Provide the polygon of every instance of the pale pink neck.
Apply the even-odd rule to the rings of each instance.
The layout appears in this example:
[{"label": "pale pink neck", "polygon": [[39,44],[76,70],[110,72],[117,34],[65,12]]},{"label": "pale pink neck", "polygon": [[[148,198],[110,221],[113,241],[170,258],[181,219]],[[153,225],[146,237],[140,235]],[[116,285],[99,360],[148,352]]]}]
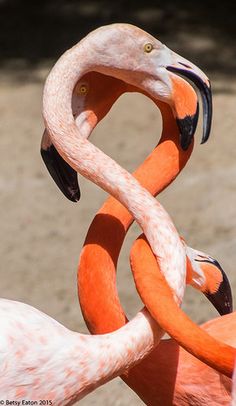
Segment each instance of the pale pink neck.
[{"label": "pale pink neck", "polygon": [[125,170],[86,139],[81,136],[73,117],[72,110],[72,92],[78,80],[89,70],[96,70],[98,64],[88,59],[84,52],[83,44],[74,47],[60,58],[52,70],[46,82],[43,101],[43,110],[45,125],[49,132],[53,143],[56,148],[63,157],[74,169],[87,178],[98,185],[121,202],[130,212],[142,228],[157,258],[161,270],[164,274],[169,284],[175,293],[177,301],[181,301],[183,296],[185,283],[185,251],[173,224],[169,216],[158,202]]},{"label": "pale pink neck", "polygon": [[[53,405],[67,405],[72,404],[100,385],[122,373],[125,369],[134,365],[152,350],[154,345],[160,340],[161,330],[157,332],[156,323],[145,309],[139,313],[130,323],[113,333],[94,336],[82,334],[71,331],[50,317],[36,309],[26,304],[5,299],[0,299],[0,308],[1,326],[3,333],[3,353],[6,348],[11,356],[2,361],[4,372],[1,377],[0,384],[0,394],[2,399],[36,399],[51,399]],[[11,330],[17,331],[12,339]]]},{"label": "pale pink neck", "polygon": [[[124,372],[135,365],[152,351],[154,347],[159,341],[162,335],[162,330],[157,328],[156,322],[153,320],[147,310],[141,310],[133,320],[117,331],[109,334],[92,336],[75,333],[70,334],[70,339],[66,338],[68,343],[64,352],[64,357],[61,352],[58,358],[58,365],[53,364],[53,369],[57,368],[57,377],[63,376],[67,365],[68,375],[66,385],[68,398],[64,404],[69,404],[72,398],[74,402],[82,398],[91,391]],[[54,386],[58,386],[57,381]]]}]

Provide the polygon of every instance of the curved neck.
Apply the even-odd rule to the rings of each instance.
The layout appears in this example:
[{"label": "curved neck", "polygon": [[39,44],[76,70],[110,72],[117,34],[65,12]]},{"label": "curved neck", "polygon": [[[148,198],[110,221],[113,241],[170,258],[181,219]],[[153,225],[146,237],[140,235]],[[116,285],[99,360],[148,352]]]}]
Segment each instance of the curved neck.
[{"label": "curved neck", "polygon": [[[86,352],[88,355],[84,362],[86,370],[86,363],[90,370],[90,377],[88,381],[92,385],[83,386],[83,396],[90,391],[116,377],[133,367],[149,354],[160,340],[163,333],[161,329],[157,329],[157,325],[150,315],[148,311],[145,309],[140,312],[127,324],[120,329],[110,334],[91,336],[86,336]],[[79,344],[81,339],[79,334]]]},{"label": "curved neck", "polygon": [[76,83],[88,68],[93,69],[91,61],[84,65],[79,65],[78,61],[83,60],[83,48],[78,45],[62,56],[52,70],[46,82],[44,93],[43,104],[45,124],[54,145],[58,151],[70,166],[119,200],[130,212],[142,228],[157,258],[161,269],[175,293],[176,301],[181,301],[183,296],[185,283],[185,256],[184,249],[178,235],[170,218],[160,204],[125,170],[86,139],[82,138],[73,118],[71,103],[73,90]]},{"label": "curved neck", "polygon": [[157,262],[144,236],[140,237],[142,238],[137,239],[131,250],[131,266],[135,281],[136,287],[143,302],[146,306],[152,316],[164,330],[182,346],[187,351],[211,367],[224,374],[231,377],[233,372],[236,349],[226,344],[215,339],[190,320],[184,312],[177,306],[173,300],[173,295],[168,285],[160,272]]},{"label": "curved neck", "polygon": [[[6,375],[0,385],[0,394],[12,396],[16,393],[14,386],[9,386],[14,376],[17,380],[18,374],[19,400],[23,395],[23,399],[33,393],[36,399],[48,396],[55,405],[71,405],[99,386],[119,375],[127,369],[134,366],[147,355],[160,340],[162,333],[161,328],[157,332],[156,323],[146,310],[140,311],[133,320],[122,328],[113,333],[100,336],[91,336],[71,331],[53,319],[31,307],[14,301],[14,317],[9,310],[8,315],[13,324],[20,314],[27,314],[30,321],[44,326],[47,332],[44,336],[44,341],[39,344],[32,353],[26,344],[26,349],[21,356],[21,363],[15,365],[13,376],[11,372],[12,366],[6,369]],[[22,338],[26,338],[26,343],[32,343],[32,337],[36,339],[36,334],[30,337],[30,327],[25,320]],[[27,385],[24,384],[26,377],[31,377]]]},{"label": "curved neck", "polygon": [[[134,219],[130,212],[117,200],[112,197],[109,197],[98,212],[90,226],[80,258],[78,273],[78,286],[79,298],[82,311],[89,330],[93,333],[104,333],[112,331],[122,326],[127,321],[119,299],[115,281],[116,268],[119,255],[125,236]],[[134,171],[133,176],[154,196],[159,193],[173,181],[186,164],[191,154],[193,147],[193,142],[186,152],[182,150],[179,143],[179,131],[172,111],[168,105],[153,100],[161,111],[163,123],[163,128],[161,138],[157,146],[139,167]]]}]

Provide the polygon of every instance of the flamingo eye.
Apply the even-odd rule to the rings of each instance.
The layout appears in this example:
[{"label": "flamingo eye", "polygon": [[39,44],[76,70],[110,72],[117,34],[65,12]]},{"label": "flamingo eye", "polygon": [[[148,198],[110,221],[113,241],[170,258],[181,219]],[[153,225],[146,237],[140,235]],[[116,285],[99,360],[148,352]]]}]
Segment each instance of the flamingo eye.
[{"label": "flamingo eye", "polygon": [[146,53],[150,53],[153,49],[153,45],[150,43],[146,43],[144,46],[144,50]]},{"label": "flamingo eye", "polygon": [[82,84],[79,88],[79,93],[83,95],[87,94],[88,92],[88,86],[87,86],[84,84]]}]

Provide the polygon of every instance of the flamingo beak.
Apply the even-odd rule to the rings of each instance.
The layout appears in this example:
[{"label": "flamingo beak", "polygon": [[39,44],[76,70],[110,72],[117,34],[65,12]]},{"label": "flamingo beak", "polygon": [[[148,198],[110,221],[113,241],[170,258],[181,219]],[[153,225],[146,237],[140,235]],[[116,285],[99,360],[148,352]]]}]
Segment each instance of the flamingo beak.
[{"label": "flamingo beak", "polygon": [[[203,111],[203,133],[202,137],[201,144],[205,143],[208,139],[210,134],[212,118],[212,99],[211,86],[209,80],[205,74],[196,66],[173,52],[172,53],[172,59],[174,63],[167,66],[166,65],[166,69],[174,74],[172,79],[175,80],[174,76],[179,75],[189,80],[195,84],[200,93],[202,101]],[[180,138],[181,146],[185,151],[191,142],[193,136],[195,132],[198,119],[198,107],[194,114],[190,115],[180,118],[177,117],[177,122],[180,132]]]},{"label": "flamingo beak", "polygon": [[226,274],[222,268],[218,261],[210,257],[207,259],[194,259],[198,262],[201,262],[201,267],[203,271],[208,273],[208,279],[211,272],[214,279],[216,275],[216,270],[220,273],[220,280],[216,287],[215,283],[211,285],[213,286],[208,285],[207,289],[203,291],[204,294],[207,298],[213,305],[216,309],[220,315],[225,315],[233,312],[233,304],[232,293],[229,281]]},{"label": "flamingo beak", "polygon": [[62,192],[67,198],[73,202],[79,201],[80,197],[80,190],[78,182],[77,173],[74,169],[70,167],[67,163],[60,155],[52,143],[46,129],[43,134],[41,145],[41,155],[44,162],[50,174],[57,185]]}]

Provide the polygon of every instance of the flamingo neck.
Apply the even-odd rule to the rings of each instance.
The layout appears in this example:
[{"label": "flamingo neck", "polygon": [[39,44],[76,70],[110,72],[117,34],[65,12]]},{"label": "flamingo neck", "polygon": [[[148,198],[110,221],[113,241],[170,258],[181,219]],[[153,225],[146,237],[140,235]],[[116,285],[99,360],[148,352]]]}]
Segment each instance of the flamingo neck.
[{"label": "flamingo neck", "polygon": [[94,70],[92,61],[78,63],[78,61],[86,59],[82,48],[78,45],[67,52],[61,57],[52,70],[46,82],[43,100],[43,109],[45,124],[54,145],[63,158],[77,171],[115,197],[127,208],[142,228],[157,258],[161,269],[169,283],[175,293],[175,298],[179,303],[183,298],[186,275],[185,258],[184,249],[177,232],[169,216],[159,203],[125,170],[86,139],[82,137],[73,117],[72,110],[72,93],[77,82],[89,69]]},{"label": "flamingo neck", "polygon": [[[0,299],[0,306],[1,326],[3,330],[3,352],[12,356],[3,357],[2,366],[4,370],[0,382],[0,395],[3,400],[10,399],[50,399],[54,405],[69,405],[82,398],[89,392],[134,365],[148,353],[159,340],[161,333],[156,331],[156,324],[147,311],[142,311],[128,324],[121,329],[113,333],[101,336],[90,336],[71,331],[47,315],[26,304],[5,299]],[[11,330],[16,331],[16,335],[12,338]]]},{"label": "flamingo neck", "polygon": [[[236,354],[236,349],[229,345],[215,339],[193,322],[176,304],[173,300],[173,296],[171,291],[160,271],[157,263],[144,236],[140,237],[142,238],[137,239],[131,250],[131,266],[137,289],[142,300],[152,316],[163,329],[173,338],[187,351],[211,367],[231,378]],[[144,262],[146,272],[144,272],[143,267]]]},{"label": "flamingo neck", "polygon": [[[60,389],[64,391],[64,404],[66,405],[79,400],[96,388],[109,381],[135,365],[152,351],[155,345],[160,341],[162,333],[160,328],[157,332],[156,323],[151,317],[145,308],[143,311],[138,313],[136,317],[128,324],[114,333],[97,336],[88,336],[77,333],[73,333],[69,331],[70,337],[69,343],[65,348],[64,355],[61,350],[58,360],[58,365],[53,364],[53,370],[58,372],[57,376],[61,377],[64,376],[63,381],[67,383]],[[59,382],[54,386],[60,388]],[[61,395],[57,391],[57,397]],[[56,404],[56,398],[54,400]]]},{"label": "flamingo neck", "polygon": [[[90,226],[80,258],[78,270],[78,294],[83,315],[90,332],[102,334],[115,330],[125,324],[127,320],[119,300],[115,279],[117,262],[122,245],[126,234],[130,226],[134,220],[130,212],[117,200],[112,197],[109,197],[98,212]],[[187,151],[183,151],[179,144],[179,131],[171,108],[166,104],[153,100],[157,107],[161,110],[163,126],[161,138],[157,146],[133,174],[141,184],[144,187],[153,195],[158,194],[173,181],[186,164],[191,154],[193,147],[193,142]]]}]

